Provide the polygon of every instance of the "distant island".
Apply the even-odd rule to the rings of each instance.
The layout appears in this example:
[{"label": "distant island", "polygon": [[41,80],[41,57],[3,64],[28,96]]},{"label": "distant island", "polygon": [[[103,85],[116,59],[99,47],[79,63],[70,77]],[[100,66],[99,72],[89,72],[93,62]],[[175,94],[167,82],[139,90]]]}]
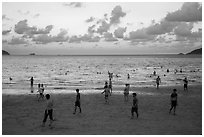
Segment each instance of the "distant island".
[{"label": "distant island", "polygon": [[197,49],[190,52],[185,55],[199,54],[202,54],[202,48],[198,49]]},{"label": "distant island", "polygon": [[35,53],[31,53],[28,55],[35,55]]},{"label": "distant island", "polygon": [[10,53],[6,52],[8,51],[2,50],[2,55],[10,55]]}]

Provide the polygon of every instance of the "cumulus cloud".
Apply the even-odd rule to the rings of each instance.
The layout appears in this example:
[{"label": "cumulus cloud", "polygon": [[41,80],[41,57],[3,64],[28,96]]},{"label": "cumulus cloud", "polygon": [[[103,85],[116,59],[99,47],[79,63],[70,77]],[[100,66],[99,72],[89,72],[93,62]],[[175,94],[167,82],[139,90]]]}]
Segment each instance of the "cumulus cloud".
[{"label": "cumulus cloud", "polygon": [[2,20],[12,20],[9,18],[4,14],[3,16],[2,14]]},{"label": "cumulus cloud", "polygon": [[81,42],[81,38],[75,35],[73,36],[71,36],[69,40],[69,43],[80,43]]},{"label": "cumulus cloud", "polygon": [[148,34],[153,35],[158,35],[167,33],[171,32],[174,28],[175,27],[179,24],[175,22],[169,22],[164,20],[159,23],[155,23],[153,22],[151,26],[150,24],[150,26],[146,28]]},{"label": "cumulus cloud", "polygon": [[27,35],[31,37],[36,34],[46,34],[50,33],[50,32],[53,28],[53,26],[51,25],[46,26],[44,29],[39,29],[33,26],[33,27],[28,26],[27,21],[28,20],[21,20],[23,21],[19,21],[15,26],[14,31],[19,34],[23,34]]},{"label": "cumulus cloud", "polygon": [[110,24],[104,20],[103,20],[101,24],[101,27],[100,25],[96,32],[100,34],[104,34],[103,33],[108,31],[110,27]]},{"label": "cumulus cloud", "polygon": [[111,13],[110,22],[110,24],[116,24],[120,23],[120,18],[125,16],[126,14],[126,13],[122,11],[122,7],[121,6],[118,6],[114,7],[114,8]]},{"label": "cumulus cloud", "polygon": [[67,36],[66,36],[68,32],[66,30],[62,29],[61,29],[59,34],[55,35],[57,36],[53,36],[46,34],[41,34],[35,37],[34,36],[32,40],[38,44],[45,44],[53,42],[64,42],[68,41],[69,37]]},{"label": "cumulus cloud", "polygon": [[92,33],[96,32],[94,28],[95,28],[96,25],[91,25],[93,26],[88,27],[88,33],[90,34],[94,34]]},{"label": "cumulus cloud", "polygon": [[10,30],[3,30],[2,33],[2,35],[6,35],[10,33],[12,31]]},{"label": "cumulus cloud", "polygon": [[115,38],[114,38],[112,33],[107,32],[105,33],[104,34],[105,41],[109,41],[110,42],[115,41],[119,41]]},{"label": "cumulus cloud", "polygon": [[70,3],[65,3],[62,5],[67,6],[78,8],[82,7],[82,3],[80,2],[72,2]]},{"label": "cumulus cloud", "polygon": [[94,21],[96,19],[93,17],[91,17],[84,22],[88,22],[87,23]]},{"label": "cumulus cloud", "polygon": [[118,38],[123,38],[124,36],[125,31],[126,33],[126,26],[125,28],[121,27],[117,28],[114,32],[115,37]]},{"label": "cumulus cloud", "polygon": [[99,36],[95,36],[88,34],[84,34],[80,39],[82,40],[80,41],[89,42],[99,42],[100,41],[100,37]]},{"label": "cumulus cloud", "polygon": [[27,42],[24,38],[17,38],[13,37],[9,43],[8,41],[8,44],[13,45],[19,45],[24,44],[28,44],[28,40]]},{"label": "cumulus cloud", "polygon": [[134,31],[129,32],[129,36],[128,40],[153,40],[155,37],[156,36],[147,34],[146,29],[144,28],[142,29],[141,29]]},{"label": "cumulus cloud", "polygon": [[22,12],[24,11],[18,10],[17,12],[22,15],[26,15],[30,14],[30,11]]},{"label": "cumulus cloud", "polygon": [[182,5],[181,9],[171,13],[168,13],[166,17],[164,18],[168,21],[172,21],[185,22],[193,22],[202,21],[202,5],[196,2],[187,2]]}]

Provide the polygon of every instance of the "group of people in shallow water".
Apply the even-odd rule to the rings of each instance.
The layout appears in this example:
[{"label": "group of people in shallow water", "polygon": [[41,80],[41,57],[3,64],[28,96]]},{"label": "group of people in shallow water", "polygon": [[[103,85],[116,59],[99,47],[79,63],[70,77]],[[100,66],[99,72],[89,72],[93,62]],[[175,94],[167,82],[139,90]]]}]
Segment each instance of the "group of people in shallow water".
[{"label": "group of people in shallow water", "polygon": [[[55,119],[53,117],[53,109],[54,103],[50,96],[50,94],[46,94],[45,96],[46,100],[46,106],[45,110],[44,115],[42,126],[44,127],[47,120],[48,115],[50,120],[49,127],[52,127],[52,124]],[[105,92],[105,103],[109,103],[109,96],[111,96],[112,92],[112,83],[113,73],[108,72],[109,78],[109,84],[107,81],[105,82],[104,91],[100,94],[104,94]],[[136,93],[132,93],[133,100],[132,101],[131,115],[131,119],[135,118],[134,117],[134,113],[136,113],[137,118],[139,117],[138,108],[138,100],[137,95]],[[169,110],[169,115],[171,112],[173,108],[174,113],[173,113],[175,116],[176,106],[178,105],[177,102],[177,90],[175,89],[173,89],[173,91],[171,95],[170,94],[171,102],[171,106]],[[79,109],[79,113],[82,113],[80,97],[79,89],[76,89],[76,99],[74,107],[74,111],[73,114],[76,114],[77,106]],[[39,101],[40,99],[44,100],[44,88],[43,84],[38,84],[38,90],[39,94],[37,94],[38,100]],[[128,102],[129,100],[129,98],[130,84],[125,84],[124,93],[124,102]],[[188,85],[188,81],[186,77],[185,76],[184,83],[184,90],[188,90],[187,85]],[[161,80],[159,76],[156,78],[157,90],[159,87],[160,82],[161,84]],[[31,91],[33,94],[33,82],[34,80],[32,76],[30,80],[31,82]]]}]

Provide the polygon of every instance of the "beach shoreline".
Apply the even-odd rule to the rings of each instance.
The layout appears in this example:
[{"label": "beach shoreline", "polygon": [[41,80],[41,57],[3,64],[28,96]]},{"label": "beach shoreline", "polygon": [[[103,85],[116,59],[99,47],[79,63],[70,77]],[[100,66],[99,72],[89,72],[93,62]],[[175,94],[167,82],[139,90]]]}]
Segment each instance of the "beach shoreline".
[{"label": "beach shoreline", "polygon": [[[8,95],[2,94],[2,135],[17,135],[21,134],[34,135],[51,135],[53,134],[58,135],[59,134],[70,135],[138,135],[198,135],[202,134],[202,85],[197,86],[189,86],[189,91],[187,92],[183,91],[183,86],[166,87],[162,87],[158,90],[155,88],[137,88],[133,90],[138,93],[139,105],[139,113],[140,115],[138,119],[130,119],[131,114],[130,111],[132,103],[132,95],[129,96],[129,102],[124,102],[122,93],[118,94],[114,93],[110,98],[110,103],[105,105],[104,95],[99,94],[85,94],[81,91],[82,114],[73,115],[74,103],[76,95],[75,91],[69,94],[50,94],[55,103],[54,112],[54,116],[57,120],[54,123],[54,129],[48,129],[48,122],[45,128],[41,127],[44,111],[45,101],[37,101],[35,94],[23,95]],[[170,115],[168,113],[170,105],[170,95],[174,87],[178,90],[178,103],[177,114],[176,116]],[[140,94],[139,90],[147,94]]]}]

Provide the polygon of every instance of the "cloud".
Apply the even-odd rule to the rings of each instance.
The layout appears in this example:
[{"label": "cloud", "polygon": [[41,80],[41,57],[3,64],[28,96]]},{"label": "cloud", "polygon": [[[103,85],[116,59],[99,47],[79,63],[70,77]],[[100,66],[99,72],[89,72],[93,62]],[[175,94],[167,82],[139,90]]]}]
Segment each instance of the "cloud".
[{"label": "cloud", "polygon": [[88,22],[87,23],[94,21],[96,19],[93,17],[91,17],[84,22]]},{"label": "cloud", "polygon": [[13,45],[19,45],[24,44],[28,44],[28,42],[23,38],[17,38],[13,37],[9,43],[8,41],[8,44]]},{"label": "cloud", "polygon": [[105,33],[104,34],[105,41],[109,41],[110,42],[115,41],[119,41],[115,38],[114,38],[112,33],[107,32]]},{"label": "cloud", "polygon": [[88,34],[84,34],[80,39],[82,40],[80,41],[89,42],[99,42],[100,41],[100,37],[99,36],[95,36]]},{"label": "cloud", "polygon": [[110,22],[110,24],[116,24],[120,23],[120,18],[125,16],[126,14],[126,13],[122,11],[122,7],[121,6],[118,6],[114,7],[114,8],[111,13]]},{"label": "cloud", "polygon": [[37,18],[41,15],[38,13],[34,15],[33,18]]},{"label": "cloud", "polygon": [[67,36],[65,35],[67,35],[67,31],[63,29],[61,29],[59,34],[55,35],[57,36],[53,36],[46,34],[41,34],[35,37],[34,36],[32,40],[38,44],[45,44],[53,42],[64,42],[68,41],[69,37]]},{"label": "cloud", "polygon": [[4,40],[2,39],[2,44],[5,43],[9,42],[6,40]]},{"label": "cloud", "polygon": [[82,7],[82,3],[80,2],[72,2],[70,3],[65,3],[62,5],[67,6],[78,8]]},{"label": "cloud", "polygon": [[3,30],[2,33],[2,35],[6,35],[10,33],[12,31],[10,30]]},{"label": "cloud", "polygon": [[69,40],[69,43],[80,43],[81,42],[81,38],[75,35],[73,36],[71,36]]},{"label": "cloud", "polygon": [[121,27],[117,28],[114,32],[115,37],[118,38],[123,38],[124,36],[125,31],[126,33],[126,26],[125,28]]},{"label": "cloud", "polygon": [[88,27],[88,33],[90,34],[94,34],[92,33],[96,32],[94,29],[96,25],[91,25],[93,26]]},{"label": "cloud", "polygon": [[28,26],[27,21],[28,20],[21,20],[23,21],[19,21],[15,26],[14,31],[18,34],[24,34],[29,36],[30,37],[31,37],[36,34],[46,34],[50,33],[50,32],[53,28],[53,26],[51,25],[46,26],[44,29],[39,29],[35,27],[32,27]]},{"label": "cloud", "polygon": [[24,11],[18,10],[17,12],[22,15],[26,15],[30,14],[30,11],[22,12]]},{"label": "cloud", "polygon": [[156,23],[153,22],[151,26],[150,24],[150,26],[146,28],[147,33],[151,35],[158,35],[167,33],[171,32],[174,28],[175,27],[179,24],[176,22],[169,22],[164,20],[159,23],[154,24]]},{"label": "cloud", "polygon": [[168,21],[181,22],[193,22],[202,21],[202,5],[196,2],[187,2],[182,5],[181,9],[171,13],[168,13],[166,17],[164,18]]},{"label": "cloud", "polygon": [[104,34],[103,33],[108,31],[110,27],[110,25],[111,24],[107,23],[104,19],[101,24],[101,27],[100,25],[96,32],[100,34]]},{"label": "cloud", "polygon": [[141,29],[134,31],[129,32],[129,38],[126,40],[143,40],[141,41],[148,40],[152,40],[156,37],[155,36],[147,34],[146,29],[144,28],[142,29]]},{"label": "cloud", "polygon": [[12,20],[9,18],[4,14],[3,16],[2,14],[2,20]]}]

